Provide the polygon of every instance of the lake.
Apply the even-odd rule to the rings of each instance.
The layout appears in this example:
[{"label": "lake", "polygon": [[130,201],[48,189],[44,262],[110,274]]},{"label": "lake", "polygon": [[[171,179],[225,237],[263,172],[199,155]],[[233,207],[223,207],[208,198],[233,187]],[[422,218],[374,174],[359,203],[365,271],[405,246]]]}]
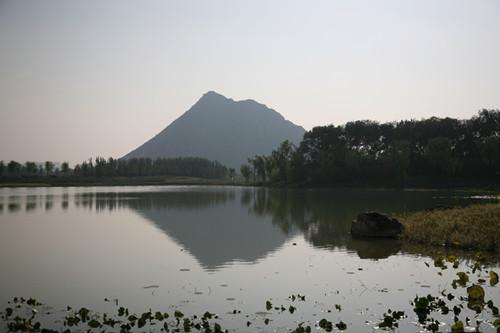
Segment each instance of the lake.
[{"label": "lake", "polygon": [[[404,245],[395,240],[353,240],[349,235],[350,223],[359,212],[374,210],[395,214],[436,207],[484,202],[484,198],[466,192],[363,190],[283,190],[240,187],[166,186],[138,187],[4,188],[0,188],[0,308],[15,296],[33,297],[58,309],[64,309],[67,305],[88,307],[100,311],[115,311],[114,300],[139,313],[149,309],[167,311],[179,310],[187,314],[202,314],[207,310],[218,314],[224,328],[241,331],[288,332],[303,321],[313,324],[323,318],[336,322],[342,320],[347,324],[349,332],[373,332],[388,309],[405,311],[408,316],[395,331],[412,332],[420,330],[411,303],[415,296],[438,295],[443,289],[459,295],[467,295],[463,289],[452,290],[451,283],[459,270],[468,271],[464,260],[457,270],[435,268],[428,248]],[[486,311],[479,315],[465,307],[459,317],[464,322],[467,315],[471,320],[469,329],[476,325],[476,320],[491,321],[491,313]],[[487,300],[500,304],[499,285],[485,288]],[[288,309],[266,311],[266,300]],[[454,314],[433,316],[452,324]],[[480,325],[483,332],[496,332],[488,322]],[[306,295],[306,301],[290,300],[292,294]],[[293,314],[288,311],[290,304],[297,308]],[[493,263],[494,269],[498,272],[499,263]]]}]

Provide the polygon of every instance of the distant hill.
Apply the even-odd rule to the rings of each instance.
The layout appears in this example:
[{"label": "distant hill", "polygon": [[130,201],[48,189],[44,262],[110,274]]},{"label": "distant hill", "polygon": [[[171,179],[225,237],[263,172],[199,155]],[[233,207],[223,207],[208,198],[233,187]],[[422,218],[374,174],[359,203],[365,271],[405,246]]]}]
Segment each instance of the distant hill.
[{"label": "distant hill", "polygon": [[268,154],[282,142],[288,140],[296,144],[300,142],[305,131],[302,127],[298,126],[287,120],[277,112],[253,100],[234,101],[215,92],[211,91],[203,95],[197,103],[158,134],[128,154],[123,158],[136,158],[147,157],[151,158],[164,157],[202,157],[220,162],[229,167],[239,168],[248,158],[260,154]]}]

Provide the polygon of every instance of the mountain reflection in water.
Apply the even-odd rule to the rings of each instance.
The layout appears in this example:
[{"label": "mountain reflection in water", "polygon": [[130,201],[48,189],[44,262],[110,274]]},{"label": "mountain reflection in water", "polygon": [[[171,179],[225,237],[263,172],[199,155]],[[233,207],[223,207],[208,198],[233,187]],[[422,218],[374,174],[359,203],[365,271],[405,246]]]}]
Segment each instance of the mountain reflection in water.
[{"label": "mountain reflection in water", "polygon": [[206,270],[215,270],[234,261],[254,263],[279,249],[284,243],[300,234],[313,246],[329,250],[355,252],[360,258],[373,259],[386,258],[401,251],[401,244],[396,240],[366,240],[352,239],[349,233],[351,222],[359,212],[375,210],[392,214],[398,214],[443,205],[454,205],[472,201],[464,196],[458,197],[445,192],[356,190],[350,189],[323,190],[246,188],[232,187],[186,187],[175,189],[169,188],[152,191],[78,192],[71,195],[64,193],[58,196],[51,194],[8,197],[0,203],[0,213],[15,213],[23,210],[28,213],[38,209],[51,210],[57,203],[65,211],[69,209],[71,204],[76,208],[82,208],[100,213],[123,209],[130,209],[149,221],[192,254]]}]

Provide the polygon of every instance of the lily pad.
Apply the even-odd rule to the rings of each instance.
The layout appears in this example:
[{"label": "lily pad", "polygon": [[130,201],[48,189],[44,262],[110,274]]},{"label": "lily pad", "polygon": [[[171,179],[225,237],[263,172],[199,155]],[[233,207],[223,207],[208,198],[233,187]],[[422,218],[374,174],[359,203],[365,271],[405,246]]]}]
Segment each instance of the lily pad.
[{"label": "lily pad", "polygon": [[327,320],[328,319],[321,319],[318,324],[320,328],[324,329],[327,332],[331,332],[333,330],[333,326],[332,322]]},{"label": "lily pad", "polygon": [[493,286],[497,284],[498,284],[499,278],[498,274],[496,272],[492,271],[489,272],[490,280],[490,285]]},{"label": "lily pad", "polygon": [[463,332],[464,330],[464,326],[462,322],[463,321],[457,321],[453,326],[452,324],[451,331],[454,332]]},{"label": "lily pad", "polygon": [[96,328],[100,327],[100,323],[96,320],[95,319],[90,321],[89,320],[88,326],[92,328]]},{"label": "lily pad", "polygon": [[460,278],[456,281],[462,286],[465,286],[469,280],[469,277],[467,273],[463,272],[458,272],[457,275]]},{"label": "lily pad", "polygon": [[341,321],[334,326],[338,327],[336,328],[340,330],[345,330],[347,329],[347,325],[342,321]]},{"label": "lily pad", "polygon": [[484,290],[481,286],[477,285],[474,285],[466,289],[468,290],[467,291],[468,297],[469,302],[484,302],[484,298],[485,294]]}]

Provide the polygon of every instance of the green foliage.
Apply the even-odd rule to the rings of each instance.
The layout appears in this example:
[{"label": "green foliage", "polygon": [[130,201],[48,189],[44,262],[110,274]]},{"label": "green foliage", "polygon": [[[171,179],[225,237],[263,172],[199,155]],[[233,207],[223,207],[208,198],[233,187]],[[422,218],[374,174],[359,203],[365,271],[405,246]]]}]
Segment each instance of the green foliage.
[{"label": "green foliage", "polygon": [[300,323],[297,328],[296,328],[290,333],[311,333],[311,327],[309,326],[303,327],[303,323]]},{"label": "green foliage", "polygon": [[89,321],[88,326],[92,328],[96,328],[100,327],[100,325],[99,321],[98,321],[94,319],[94,320]]},{"label": "green foliage", "polygon": [[347,324],[346,324],[342,321],[341,321],[338,323],[334,325],[338,328],[336,329],[342,330],[346,330],[347,328]]},{"label": "green foliage", "polygon": [[240,167],[240,171],[245,180],[246,183],[248,184],[250,180],[251,174],[252,176],[252,171],[250,167],[247,165],[245,164]]},{"label": "green foliage", "polygon": [[448,309],[444,300],[440,298],[433,296],[429,294],[425,297],[416,297],[413,302],[414,307],[414,311],[417,315],[419,322],[423,324],[427,323],[434,327],[432,318],[428,318],[431,312],[438,310],[441,310],[442,313],[447,313]]},{"label": "green foliage", "polygon": [[168,313],[156,312],[153,317],[153,312],[150,310],[139,315],[132,314],[128,316],[129,310],[123,307],[119,307],[118,312],[118,318],[111,316],[106,313],[100,314],[86,308],[81,308],[77,311],[73,311],[71,307],[67,307],[63,322],[54,317],[55,322],[59,327],[56,331],[43,326],[48,324],[48,320],[37,321],[39,313],[46,314],[36,309],[37,307],[44,308],[43,304],[31,298],[27,300],[23,298],[19,298],[15,297],[9,304],[14,303],[14,308],[6,308],[4,312],[0,312],[0,329],[6,328],[8,332],[27,332],[46,333],[95,332],[141,332],[145,330],[135,330],[135,326],[138,329],[147,328],[147,331],[155,331],[153,327],[162,327],[161,331],[169,332],[171,327],[176,332],[192,332],[192,331],[220,333],[226,332],[219,323],[208,321],[213,318],[217,320],[217,316],[206,312],[201,318],[195,315],[188,317],[179,311],[175,311],[172,320],[167,322],[169,317]]},{"label": "green foliage", "polygon": [[38,171],[38,167],[36,163],[34,162],[27,161],[25,164],[24,168],[27,175],[32,176],[36,176]]},{"label": "green foliage", "polygon": [[[187,332],[204,332],[217,333],[228,332],[217,322],[220,318],[215,313],[205,312],[202,316],[188,315],[175,310],[171,318],[168,313],[150,310],[140,314],[130,314],[127,308],[120,306],[116,302],[117,315],[101,314],[86,308],[75,310],[68,306],[65,312],[63,321],[59,320],[58,311],[54,312],[55,316],[50,316],[40,320],[39,316],[50,315],[44,311],[37,311],[44,309],[45,305],[32,298],[14,297],[7,308],[0,312],[0,327],[9,332],[36,332],[41,333],[64,332],[129,332],[156,331],[162,326],[162,331]],[[481,315],[476,318],[483,318],[476,321],[476,331],[481,331],[481,323],[491,324],[496,327],[500,326],[500,322],[497,318],[499,311],[492,300],[484,302],[485,291],[480,285],[473,285],[467,289],[467,298],[457,295],[456,297],[444,290],[438,295],[416,296],[412,303],[419,320],[418,327],[414,331],[424,331],[436,332],[441,331],[464,332],[465,324],[470,325],[470,319],[466,316],[464,322],[459,321],[459,316],[464,309],[464,303],[467,302],[467,306]],[[375,325],[380,329],[393,331],[399,328],[399,323],[407,317],[403,311],[394,311],[390,309],[383,315],[382,321]],[[342,331],[348,329],[347,323],[340,321],[335,324],[324,317],[315,326],[327,332],[338,330]],[[480,278],[486,278],[485,274],[492,272],[486,270],[487,266],[478,255],[475,262],[467,264],[469,268],[475,271]],[[298,323],[291,333],[311,333],[311,326],[307,326],[307,321]],[[443,315],[451,314],[453,319],[445,329],[446,323],[431,317],[434,313],[439,311]],[[300,295],[292,295],[288,298],[291,302],[300,301],[305,301],[305,297]],[[248,327],[254,324],[249,316],[245,314],[243,323]],[[43,327],[51,322],[46,319],[52,319],[57,330]],[[283,305],[275,308],[281,315],[286,309]],[[300,310],[290,305],[289,310],[291,315]],[[270,311],[273,307],[270,301],[266,301],[266,309]],[[457,258],[449,256],[445,258],[450,262],[456,262]],[[271,321],[267,316],[264,320],[264,325],[270,325]],[[463,272],[458,272],[459,279],[466,280]],[[242,312],[234,310],[232,314],[236,315]],[[463,288],[456,292],[464,293]],[[413,325],[413,320],[410,316],[409,320]],[[269,326],[269,331],[275,328]]]},{"label": "green foliage", "polygon": [[46,161],[44,164],[45,167],[45,171],[46,175],[52,175],[52,174],[54,170],[54,163],[50,161]]},{"label": "green foliage", "polygon": [[463,321],[458,321],[454,323],[455,324],[451,326],[452,333],[453,332],[463,332],[464,330],[464,326],[462,322]]},{"label": "green foliage", "polygon": [[67,162],[63,162],[61,165],[61,172],[62,172],[64,176],[67,176],[68,175],[70,170],[69,163]]},{"label": "green foliage", "polygon": [[328,319],[321,319],[318,324],[320,328],[324,329],[327,332],[331,332],[333,330],[333,326],[332,322],[327,320]]},{"label": "green foliage", "polygon": [[7,167],[8,175],[11,176],[15,177],[20,175],[21,171],[21,164],[15,161],[10,161],[7,165]]},{"label": "green foliage", "polygon": [[384,318],[382,322],[377,325],[381,328],[386,328],[390,329],[397,328],[399,325],[397,321],[402,320],[405,316],[405,315],[403,311],[394,311],[388,310],[388,314],[384,314]]},{"label": "green foliage", "polygon": [[48,161],[39,166],[34,162],[29,161],[22,165],[15,161],[10,161],[7,167],[7,172],[0,171],[0,175],[4,174],[7,178],[28,177],[39,176],[44,177],[51,176],[60,176],[78,178],[136,177],[153,176],[176,176],[195,177],[211,179],[220,179],[228,177],[235,178],[235,170],[227,167],[216,161],[212,161],[202,158],[187,157],[183,158],[160,158],[153,160],[148,158],[130,159],[119,159],[96,157],[94,161],[90,159],[81,163],[76,165],[72,171],[70,168],[68,162],[62,162],[60,169],[56,168],[54,162]]},{"label": "green foliage", "polygon": [[478,115],[467,120],[434,117],[418,121],[414,120],[380,124],[372,121],[354,121],[338,127],[333,125],[316,127],[305,133],[302,141],[297,148],[286,141],[268,156],[256,156],[250,159],[247,166],[253,174],[255,184],[357,185],[388,186],[445,186],[482,184],[491,185],[500,183],[500,135],[498,131],[500,127],[500,110],[481,110]]},{"label": "green foliage", "polygon": [[499,278],[498,274],[496,272],[492,271],[490,271],[489,273],[490,281],[490,285],[492,286],[496,286],[494,285],[498,284]]},{"label": "green foliage", "polygon": [[469,280],[469,277],[467,273],[463,272],[458,272],[457,275],[459,278],[458,280],[454,280],[457,281],[461,286],[465,286]]},{"label": "green foliage", "polygon": [[212,161],[202,158],[187,157],[183,158],[159,158],[153,160],[149,158],[116,159],[110,158],[107,160],[101,157],[97,157],[94,164],[91,159],[75,166],[74,171],[74,176],[93,177],[130,177],[170,175],[175,176],[185,176],[207,178],[225,178],[228,174],[228,168],[216,161]]},{"label": "green foliage", "polygon": [[484,302],[484,297],[485,295],[484,290],[481,286],[477,285],[474,285],[466,289],[468,290],[467,291],[468,297],[469,302]]},{"label": "green foliage", "polygon": [[[279,148],[275,150],[268,156],[264,156],[258,155],[253,158],[248,158],[248,164],[242,165],[241,170],[243,176],[248,180],[252,174],[253,176],[253,184],[280,183],[285,184],[293,179],[292,174],[293,172],[292,161],[296,153],[296,148],[290,141],[284,141]],[[249,175],[247,178],[245,174]]]}]

